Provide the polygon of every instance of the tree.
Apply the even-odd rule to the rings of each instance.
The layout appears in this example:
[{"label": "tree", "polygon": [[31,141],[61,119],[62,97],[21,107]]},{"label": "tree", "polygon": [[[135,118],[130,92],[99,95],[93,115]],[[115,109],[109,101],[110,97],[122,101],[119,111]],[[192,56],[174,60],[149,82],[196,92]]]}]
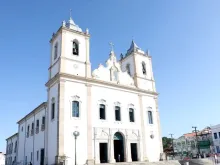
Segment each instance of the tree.
[{"label": "tree", "polygon": [[173,148],[172,147],[172,139],[167,137],[162,137],[163,148],[164,150],[169,149]]}]

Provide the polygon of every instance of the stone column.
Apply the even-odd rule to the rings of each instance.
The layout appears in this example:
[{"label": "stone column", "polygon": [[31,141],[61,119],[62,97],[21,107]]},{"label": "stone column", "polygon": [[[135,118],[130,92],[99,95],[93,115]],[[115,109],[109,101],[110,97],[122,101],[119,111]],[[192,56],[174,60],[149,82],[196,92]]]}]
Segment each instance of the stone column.
[{"label": "stone column", "polygon": [[95,164],[100,164],[100,152],[99,145],[99,141],[96,141],[95,144],[95,146],[94,146],[96,150],[95,157]]},{"label": "stone column", "polygon": [[130,142],[126,136],[126,146],[127,150],[126,157],[126,162],[132,162],[131,155],[131,147]]},{"label": "stone column", "polygon": [[58,129],[57,134],[57,151],[56,162],[60,162],[60,157],[64,155],[64,101],[65,85],[65,80],[60,80],[60,82],[58,88],[58,98],[59,99],[55,100],[57,104],[54,104],[58,106],[57,111],[58,113],[57,118],[57,125]]},{"label": "stone column", "polygon": [[137,150],[137,155],[138,161],[142,161],[141,155],[142,157],[141,152],[141,150],[140,137],[138,137]]},{"label": "stone column", "polygon": [[87,85],[87,163],[86,161],[87,165],[93,165],[95,164],[94,160],[92,156],[92,140],[93,142],[92,137],[92,115],[91,100],[91,85],[87,84],[86,87]]},{"label": "stone column", "polygon": [[116,162],[114,156],[114,140],[112,136],[110,139],[110,162],[108,163],[115,163]]},{"label": "stone column", "polygon": [[141,135],[143,151],[143,161],[148,161],[147,152],[147,147],[146,149],[147,144],[145,136],[145,123],[143,123],[147,120],[144,119],[144,111],[143,106],[142,95],[139,94],[138,96],[139,96],[140,114],[141,124]]}]

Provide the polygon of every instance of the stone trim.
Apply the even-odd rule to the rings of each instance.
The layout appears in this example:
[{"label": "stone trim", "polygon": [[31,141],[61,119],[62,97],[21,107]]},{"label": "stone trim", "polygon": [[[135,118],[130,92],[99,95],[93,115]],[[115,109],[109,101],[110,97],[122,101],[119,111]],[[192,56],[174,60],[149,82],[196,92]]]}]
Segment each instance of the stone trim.
[{"label": "stone trim", "polygon": [[145,125],[144,120],[145,122],[144,117],[146,115],[142,114],[145,112],[143,108],[143,104],[142,95],[138,95],[139,99],[140,110],[141,126],[141,133],[143,149],[143,159],[144,161],[148,161],[146,149],[147,144],[146,141],[146,137],[145,133],[146,135],[145,129]]},{"label": "stone trim", "polygon": [[50,40],[50,43],[54,41],[53,40],[60,34],[58,33],[62,33],[64,30],[64,32],[68,32],[75,33],[76,34],[85,36],[90,37],[90,35],[85,33],[81,32],[71,29],[69,29],[65,27],[61,26],[57,31],[52,37]]},{"label": "stone trim", "polygon": [[50,87],[51,84],[58,79],[65,78],[73,79],[81,81],[84,81],[84,83],[94,83],[94,85],[106,85],[106,86],[119,88],[120,90],[125,89],[123,90],[128,90],[130,92],[134,92],[141,93],[149,95],[157,96],[158,94],[157,92],[149,91],[133,87],[123,85],[119,84],[116,84],[111,82],[103,81],[91,78],[89,78],[78,76],[71,75],[69,74],[61,73],[59,74],[59,73],[57,74],[45,84],[48,87]]},{"label": "stone trim", "polygon": [[29,118],[33,115],[39,111],[44,110],[42,108],[46,107],[44,106],[47,105],[47,102],[44,102],[42,103],[28,114],[17,122],[17,124],[21,124],[22,122],[23,121],[27,118]]},{"label": "stone trim", "polygon": [[58,107],[57,112],[58,112],[57,119],[57,124],[58,128],[57,135],[57,154],[58,158],[64,154],[64,101],[65,85],[65,81],[60,81],[59,85],[58,86],[58,99],[57,104],[58,102],[57,107]]},{"label": "stone trim", "polygon": [[157,114],[157,119],[158,133],[159,137],[158,135],[159,138],[160,144],[160,153],[163,153],[163,147],[161,133],[161,132],[160,117],[158,107],[158,98],[154,97],[156,98],[154,98],[156,107],[156,114],[157,112],[156,116]]},{"label": "stone trim", "polygon": [[93,138],[92,130],[93,132],[92,127],[92,107],[91,109],[92,99],[91,90],[92,86],[88,85],[87,88],[87,164],[91,164],[93,165],[95,163],[93,157],[93,143],[92,136]]}]

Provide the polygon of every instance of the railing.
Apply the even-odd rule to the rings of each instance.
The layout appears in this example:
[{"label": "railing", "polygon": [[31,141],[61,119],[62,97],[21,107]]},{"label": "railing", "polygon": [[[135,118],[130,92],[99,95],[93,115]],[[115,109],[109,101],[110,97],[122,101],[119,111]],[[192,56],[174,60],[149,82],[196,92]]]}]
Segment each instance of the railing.
[{"label": "railing", "polygon": [[40,133],[39,132],[39,127],[36,127],[36,134]]},{"label": "railing", "polygon": [[41,131],[44,131],[45,129],[45,124],[42,124],[41,127]]}]

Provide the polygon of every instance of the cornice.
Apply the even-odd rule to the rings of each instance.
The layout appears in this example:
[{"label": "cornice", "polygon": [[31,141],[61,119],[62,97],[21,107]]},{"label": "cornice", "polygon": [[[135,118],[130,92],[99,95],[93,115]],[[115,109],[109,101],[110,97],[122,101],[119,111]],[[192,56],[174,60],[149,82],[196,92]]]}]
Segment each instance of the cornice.
[{"label": "cornice", "polygon": [[28,118],[33,115],[39,110],[41,110],[41,108],[46,108],[47,104],[47,102],[44,102],[42,103],[28,114],[17,122],[17,124],[19,124],[24,120],[27,118]]},{"label": "cornice", "polygon": [[18,133],[16,133],[6,139],[6,141],[7,141],[12,138],[18,135]]},{"label": "cornice", "polygon": [[60,61],[61,56],[57,57],[59,58],[47,69],[49,70]]},{"label": "cornice", "polygon": [[153,57],[139,52],[133,52],[131,53],[123,58],[123,59],[118,60],[121,62],[122,62],[129,57],[133,55],[133,56],[140,55],[146,57],[150,59]]},{"label": "cornice", "polygon": [[[66,27],[61,26],[57,31],[52,37],[50,40],[50,43],[54,41],[53,40],[57,37],[58,34],[64,32],[65,33],[67,31],[73,33],[74,33],[85,36],[87,38],[91,37],[90,36],[90,35],[83,32],[75,31],[77,30],[70,29]],[[62,31],[63,30],[65,31]]]},{"label": "cornice", "polygon": [[130,91],[141,93],[148,94],[155,96],[159,95],[158,94],[157,92],[154,92],[141,89],[134,87],[127,86],[119,84],[116,84],[111,82],[103,81],[91,78],[82,77],[80,76],[76,76],[68,74],[63,73],[59,73],[57,74],[45,84],[47,88],[48,87],[49,88],[51,84],[53,84],[57,79],[64,78],[74,79],[76,80],[83,81],[88,84],[92,83],[102,85],[104,85],[108,87],[112,87],[124,89]]},{"label": "cornice", "polygon": [[151,79],[145,78],[138,76],[136,76],[136,77],[141,79],[150,81],[155,82],[155,81]]}]

